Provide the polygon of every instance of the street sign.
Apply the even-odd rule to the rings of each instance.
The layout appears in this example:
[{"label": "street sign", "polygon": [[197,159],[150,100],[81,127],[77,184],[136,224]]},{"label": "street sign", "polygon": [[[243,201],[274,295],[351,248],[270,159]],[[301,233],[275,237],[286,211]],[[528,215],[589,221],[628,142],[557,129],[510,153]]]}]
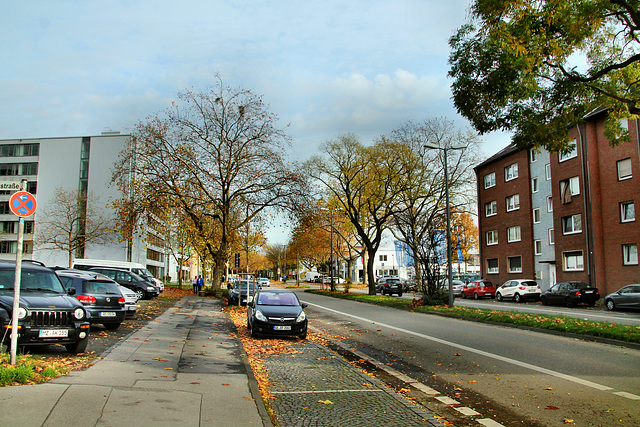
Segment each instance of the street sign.
[{"label": "street sign", "polygon": [[16,191],[21,189],[21,181],[0,181],[0,190],[6,191],[7,190],[12,191]]},{"label": "street sign", "polygon": [[9,200],[9,206],[11,211],[16,215],[20,217],[27,217],[35,213],[36,207],[36,199],[32,194],[25,191],[18,191],[11,196]]}]

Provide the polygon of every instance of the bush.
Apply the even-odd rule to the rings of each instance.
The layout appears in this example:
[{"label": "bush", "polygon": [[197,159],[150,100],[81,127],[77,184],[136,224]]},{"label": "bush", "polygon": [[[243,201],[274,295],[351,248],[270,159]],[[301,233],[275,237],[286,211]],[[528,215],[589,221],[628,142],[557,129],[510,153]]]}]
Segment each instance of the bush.
[{"label": "bush", "polygon": [[431,296],[427,295],[423,295],[422,302],[422,306],[433,306],[448,305],[449,299],[448,292],[438,291]]}]

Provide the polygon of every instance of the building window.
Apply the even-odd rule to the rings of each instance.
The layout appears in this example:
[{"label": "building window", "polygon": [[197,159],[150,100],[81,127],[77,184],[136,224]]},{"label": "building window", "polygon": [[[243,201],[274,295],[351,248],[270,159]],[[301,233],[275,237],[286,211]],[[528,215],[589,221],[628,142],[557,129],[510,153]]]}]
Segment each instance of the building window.
[{"label": "building window", "polygon": [[387,260],[387,255],[379,255],[379,261],[384,262],[388,261]]},{"label": "building window", "polygon": [[510,165],[505,168],[505,181],[509,181],[517,178],[518,176],[518,165],[519,164],[515,163]]},{"label": "building window", "polygon": [[580,233],[582,230],[581,218],[581,214],[575,214],[568,217],[562,217],[563,233],[564,235]]},{"label": "building window", "polygon": [[520,209],[519,208],[519,194],[515,194],[506,198],[506,211],[508,212],[512,211]]},{"label": "building window", "polygon": [[628,130],[628,119],[624,118],[620,118],[622,119],[619,119],[619,124],[622,129],[627,130]]},{"label": "building window", "polygon": [[632,174],[631,159],[629,158],[617,161],[618,181],[629,179],[632,177]]},{"label": "building window", "polygon": [[582,251],[574,251],[568,252],[563,253],[564,267],[564,271],[581,271],[584,269],[583,262],[583,255]]},{"label": "building window", "polygon": [[495,245],[498,244],[498,234],[497,230],[492,230],[487,232],[486,233],[486,244],[487,246],[491,245]]},{"label": "building window", "polygon": [[488,259],[486,260],[487,264],[487,273],[490,274],[497,274],[499,271],[498,265],[498,261],[497,257],[492,259]]},{"label": "building window", "polygon": [[520,226],[516,226],[512,227],[508,227],[507,230],[507,240],[509,243],[513,242],[517,242],[521,240],[521,231]]},{"label": "building window", "polygon": [[0,146],[0,157],[14,157],[35,156],[39,156],[39,143],[34,143],[30,144],[9,144]]},{"label": "building window", "polygon": [[638,251],[637,244],[622,244],[623,254],[623,265],[638,265]]},{"label": "building window", "polygon": [[538,183],[538,179],[536,176],[534,179],[533,177],[531,181],[532,193],[537,193],[539,190]]},{"label": "building window", "polygon": [[537,255],[541,255],[542,253],[542,241],[538,239],[539,240],[534,240],[534,254]]},{"label": "building window", "polygon": [[490,201],[492,202],[485,203],[485,216],[487,217],[492,216],[497,214],[497,201]]},{"label": "building window", "polygon": [[548,230],[548,237],[549,245],[553,245],[555,244],[554,239],[554,230],[555,229],[551,228],[549,229]]},{"label": "building window", "polygon": [[551,180],[551,165],[549,164],[545,164],[545,178],[547,181]]},{"label": "building window", "polygon": [[534,149],[530,150],[530,162],[532,163],[537,161],[537,156],[538,152]]},{"label": "building window", "polygon": [[576,176],[562,181],[560,181],[560,190],[561,200],[563,204],[572,202],[571,201],[572,196],[578,195],[580,194],[579,177]]},{"label": "building window", "polygon": [[7,163],[5,164],[0,164],[0,176],[14,176],[37,175],[38,173],[38,163],[17,163],[15,164]]},{"label": "building window", "polygon": [[521,273],[522,271],[522,263],[520,255],[515,257],[508,257],[509,273]]},{"label": "building window", "polygon": [[563,162],[572,158],[578,157],[577,156],[577,148],[575,140],[572,140],[574,141],[567,146],[568,151],[564,151],[559,153],[559,162]]},{"label": "building window", "polygon": [[495,171],[491,173],[484,176],[484,188],[486,189],[492,187],[496,185],[495,175]]},{"label": "building window", "polygon": [[540,218],[540,210],[539,208],[535,208],[534,210],[533,208],[533,223],[540,223],[541,219]]},{"label": "building window", "polygon": [[632,201],[627,201],[629,202],[624,202],[620,203],[621,218],[621,222],[631,222],[635,221],[635,209],[634,202]]},{"label": "building window", "polygon": [[550,196],[548,197],[547,198],[547,211],[549,212],[553,212],[553,200],[551,196]]}]

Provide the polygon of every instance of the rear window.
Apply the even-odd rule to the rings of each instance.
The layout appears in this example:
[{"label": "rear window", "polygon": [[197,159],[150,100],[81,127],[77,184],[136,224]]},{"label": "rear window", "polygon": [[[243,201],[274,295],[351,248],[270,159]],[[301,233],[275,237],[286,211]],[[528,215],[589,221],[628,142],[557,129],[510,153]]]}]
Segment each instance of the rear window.
[{"label": "rear window", "polygon": [[83,292],[93,294],[120,294],[119,288],[116,284],[112,282],[102,281],[85,281],[83,285]]},{"label": "rear window", "polygon": [[591,286],[586,283],[582,282],[572,282],[574,283],[570,283],[570,287],[574,289],[583,289],[588,288]]},{"label": "rear window", "polygon": [[523,284],[521,285],[528,286],[537,286],[537,282],[533,281],[525,281],[521,283]]},{"label": "rear window", "polygon": [[483,281],[485,282],[480,282],[480,287],[492,287],[493,285],[492,283],[488,281]]}]

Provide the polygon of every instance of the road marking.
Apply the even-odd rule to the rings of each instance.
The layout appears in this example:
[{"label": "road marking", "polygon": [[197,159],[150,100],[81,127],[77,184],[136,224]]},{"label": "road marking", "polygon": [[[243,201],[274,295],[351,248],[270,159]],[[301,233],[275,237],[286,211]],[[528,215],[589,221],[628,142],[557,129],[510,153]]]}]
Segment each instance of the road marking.
[{"label": "road marking", "polygon": [[270,393],[274,394],[313,394],[334,393],[342,393],[363,392],[367,393],[372,392],[381,392],[384,390],[378,389],[357,389],[353,390],[323,390],[301,391],[291,391],[273,392]]},{"label": "road marking", "polygon": [[503,427],[505,426],[491,419],[477,419],[476,421],[482,425],[488,427]]},{"label": "road marking", "polygon": [[465,416],[475,416],[480,415],[480,413],[470,408],[466,407],[454,407],[454,409],[460,413]]},{"label": "road marking", "polygon": [[614,392],[613,394],[623,397],[633,400],[640,400],[640,396],[631,393],[625,392]]},{"label": "road marking", "polygon": [[531,364],[484,351],[482,350],[427,335],[386,324],[374,320],[361,317],[346,313],[316,304],[308,303],[310,305],[328,311],[353,318],[362,321],[376,324],[400,332],[419,337],[462,350],[466,351],[514,365],[527,369],[556,377],[588,387],[603,391],[613,390],[613,388],[559,372]]}]

